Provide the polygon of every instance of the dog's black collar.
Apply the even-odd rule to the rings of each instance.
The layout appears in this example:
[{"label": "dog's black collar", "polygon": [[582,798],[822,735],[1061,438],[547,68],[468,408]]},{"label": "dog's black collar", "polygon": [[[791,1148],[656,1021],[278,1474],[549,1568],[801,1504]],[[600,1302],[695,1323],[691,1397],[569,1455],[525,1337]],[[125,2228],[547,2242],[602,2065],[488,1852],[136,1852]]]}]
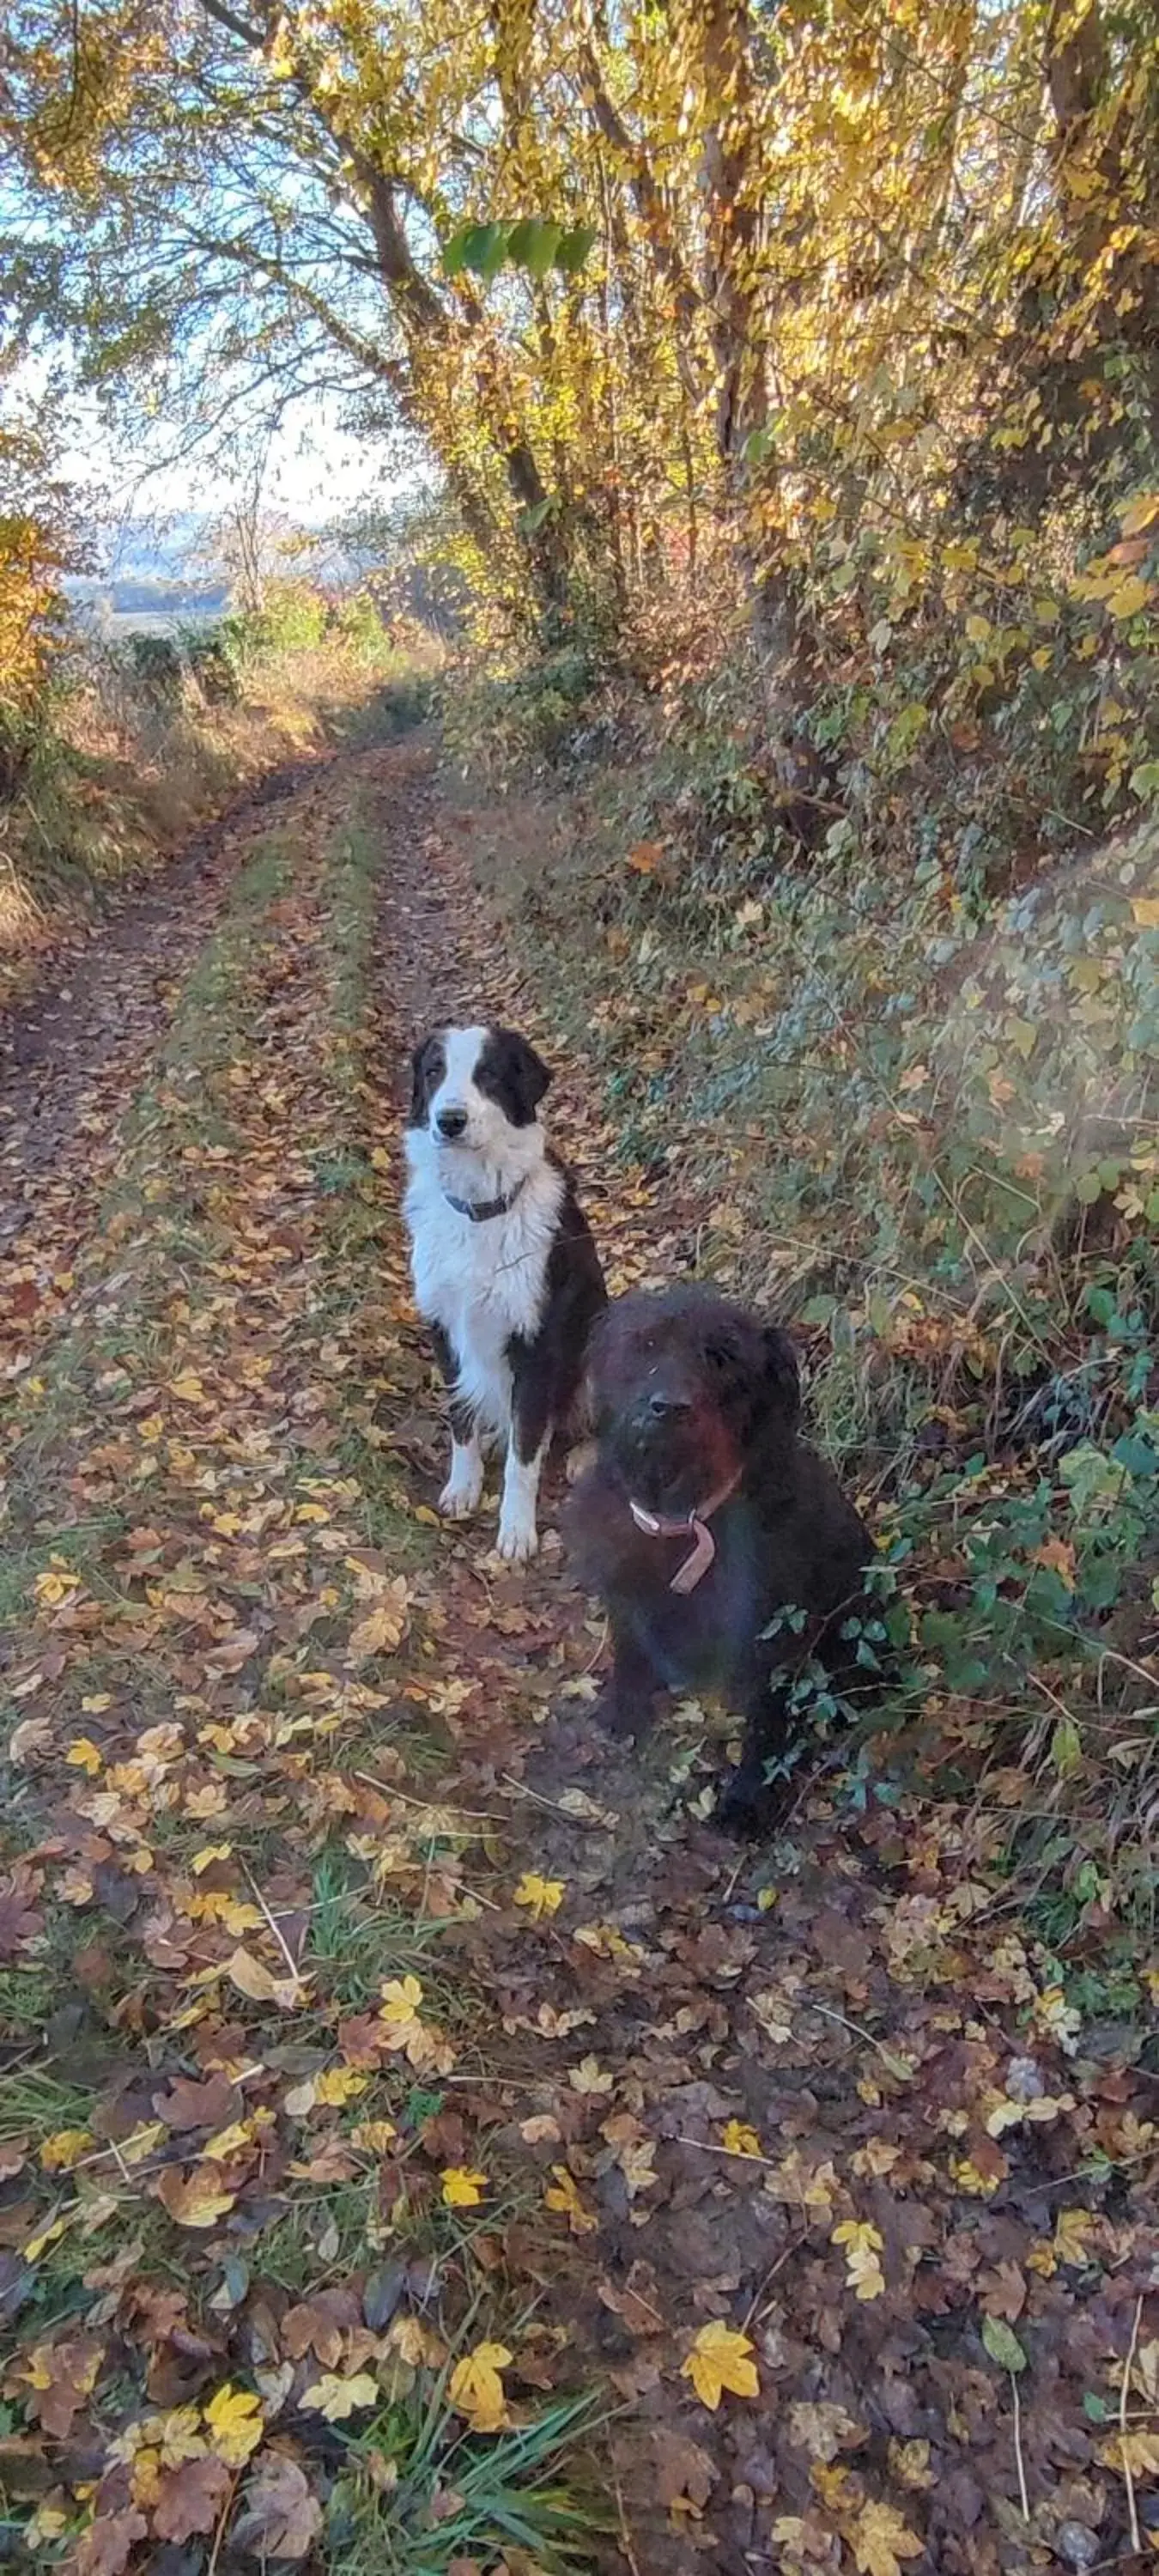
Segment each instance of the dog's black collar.
[{"label": "dog's black collar", "polygon": [[511,1193],[480,1202],[465,1201],[444,1191],[444,1196],[453,1210],[478,1224],[505,1215],[515,1203],[525,1186],[528,1175],[524,1174],[520,1177]]}]

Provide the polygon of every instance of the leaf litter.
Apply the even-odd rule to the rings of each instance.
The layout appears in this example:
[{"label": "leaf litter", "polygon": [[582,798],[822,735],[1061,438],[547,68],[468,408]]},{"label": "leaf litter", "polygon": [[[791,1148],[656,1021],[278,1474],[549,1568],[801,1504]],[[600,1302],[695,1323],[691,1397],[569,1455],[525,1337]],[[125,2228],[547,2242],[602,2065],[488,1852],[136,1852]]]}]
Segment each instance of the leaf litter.
[{"label": "leaf litter", "polygon": [[[1102,2564],[1159,2530],[1154,2083],[1136,2051],[1083,2026],[995,1884],[963,1811],[912,1796],[860,1812],[817,1783],[771,1850],[737,1854],[698,1819],[719,1748],[695,1706],[635,1756],[600,1739],[587,1712],[601,1631],[565,1580],[551,1524],[534,1573],[499,1568],[490,1528],[442,1530],[431,1507],[441,1437],[427,1356],[412,1324],[397,1216],[399,1065],[418,1025],[501,1010],[552,1049],[532,973],[497,955],[417,753],[357,754],[234,857],[217,920],[127,1101],[123,1061],[27,1188],[3,1324],[14,1389],[4,1452],[11,1568],[2,1671],[10,1727],[1,1937],[0,2295],[7,2327],[0,2471],[28,2561],[100,2571],[390,2564],[413,2576],[582,2565],[677,2576],[701,2567],[964,2574]],[[617,1137],[566,1065],[558,1124],[618,1286],[688,1266],[696,1212],[666,1204],[656,1175],[611,1168]]]}]

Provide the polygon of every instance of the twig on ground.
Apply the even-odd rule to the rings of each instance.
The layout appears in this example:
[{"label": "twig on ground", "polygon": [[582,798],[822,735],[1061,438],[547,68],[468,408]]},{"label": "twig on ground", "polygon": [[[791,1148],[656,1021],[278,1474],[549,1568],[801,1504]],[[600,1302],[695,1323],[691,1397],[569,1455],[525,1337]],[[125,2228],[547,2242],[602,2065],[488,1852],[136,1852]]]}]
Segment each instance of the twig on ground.
[{"label": "twig on ground", "polygon": [[1013,2406],[1014,2440],[1021,2504],[1024,2521],[1029,2524],[1031,2519],[1021,2439],[1020,2403],[1016,2373],[1010,2372]]},{"label": "twig on ground", "polygon": [[247,1862],[243,1858],[242,1867],[247,1881],[269,1929],[285,1960],[295,1987],[302,1990],[303,1982],[300,1969],[278,1924]]},{"label": "twig on ground", "polygon": [[1127,2500],[1132,2552],[1141,2552],[1141,2538],[1133,2475],[1128,2451],[1127,2414],[1131,2377],[1138,2343],[1144,2300],[1141,2292],[1137,2298],[1129,2347],[1121,2383],[1119,2413],[1120,2454]]}]

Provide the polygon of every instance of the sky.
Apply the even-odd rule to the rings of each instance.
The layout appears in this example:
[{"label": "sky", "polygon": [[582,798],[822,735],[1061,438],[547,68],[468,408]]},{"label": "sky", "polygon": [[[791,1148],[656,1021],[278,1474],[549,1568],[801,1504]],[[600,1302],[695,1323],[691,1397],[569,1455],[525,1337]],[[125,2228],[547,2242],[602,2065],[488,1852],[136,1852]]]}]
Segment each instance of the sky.
[{"label": "sky", "polygon": [[[265,506],[307,525],[323,524],[369,498],[381,501],[401,485],[395,461],[386,459],[381,447],[351,435],[339,425],[337,401],[319,397],[311,406],[301,405],[274,436],[269,453],[264,494]],[[153,438],[129,447],[112,443],[94,416],[82,424],[58,464],[59,474],[82,494],[92,492],[114,526],[143,521],[155,524],[193,512],[213,517],[228,506],[234,487],[228,474],[210,471],[195,458],[157,465],[169,445],[163,420]]]}]

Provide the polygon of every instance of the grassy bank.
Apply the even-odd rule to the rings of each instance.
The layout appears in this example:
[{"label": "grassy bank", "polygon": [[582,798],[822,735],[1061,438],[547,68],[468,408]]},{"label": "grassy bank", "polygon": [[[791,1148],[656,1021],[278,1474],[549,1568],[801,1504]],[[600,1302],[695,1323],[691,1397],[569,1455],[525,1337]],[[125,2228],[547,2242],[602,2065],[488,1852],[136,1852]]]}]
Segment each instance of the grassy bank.
[{"label": "grassy bank", "polygon": [[1116,842],[1018,869],[1013,893],[964,876],[950,832],[923,840],[914,804],[899,806],[894,851],[867,863],[845,823],[811,856],[786,838],[750,764],[742,681],[719,670],[698,689],[603,687],[558,666],[456,693],[449,777],[470,862],[552,1009],[599,1064],[621,1166],[665,1175],[685,1263],[794,1320],[808,1357],[811,1416],[825,1444],[863,1494],[910,1629],[906,1684],[890,1704],[892,1735],[854,1763],[848,1794],[860,1800],[935,1788],[965,1821],[978,1867],[1009,1877],[1064,1977],[1102,1979],[1118,2010],[1138,2008],[1137,1948],[1154,1915],[1151,1815],[1159,1782],[1159,1382],[1159,829],[1143,821]]}]

